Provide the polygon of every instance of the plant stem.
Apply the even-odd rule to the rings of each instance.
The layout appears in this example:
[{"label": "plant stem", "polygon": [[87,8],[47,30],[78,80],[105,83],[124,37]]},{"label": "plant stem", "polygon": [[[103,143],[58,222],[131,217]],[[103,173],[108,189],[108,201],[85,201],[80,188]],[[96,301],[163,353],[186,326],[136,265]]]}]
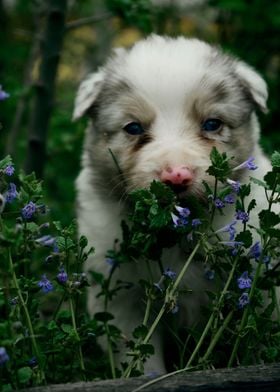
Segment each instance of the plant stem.
[{"label": "plant stem", "polygon": [[[213,311],[208,321],[202,334],[196,347],[187,363],[185,367],[185,369],[189,367],[199,350],[206,336],[210,329],[215,316],[215,311]],[[227,281],[220,296],[217,306],[217,310],[221,306],[224,296],[227,291],[233,277],[237,263],[238,263],[238,257],[236,257]]]},{"label": "plant stem", "polygon": [[[176,280],[174,284],[170,290],[167,289],[166,293],[165,300],[158,314],[150,328],[144,340],[143,339],[143,344],[147,344],[152,336],[164,313],[165,313],[166,307],[168,303],[170,298],[172,298],[172,297],[177,289],[177,288],[188,268],[195,255],[199,248],[201,244],[201,242],[199,241],[186,261]],[[124,378],[128,378],[132,370],[138,362],[139,358],[134,358],[129,365],[124,374]]]},{"label": "plant stem", "polygon": [[79,355],[80,367],[82,371],[83,377],[84,380],[85,378],[85,369],[83,357],[80,341],[80,338],[77,329],[75,315],[74,309],[72,296],[70,294],[69,299],[70,309],[72,321],[72,325],[78,341],[79,345],[78,351]]},{"label": "plant stem", "polygon": [[38,361],[40,382],[42,382],[46,385],[46,379],[43,368],[41,359],[41,355],[35,336],[33,328],[28,309],[22,295],[15,272],[13,261],[12,262],[11,250],[12,249],[8,248],[8,259],[13,282],[17,292],[18,298],[19,296],[20,303],[24,311],[29,332],[34,352],[35,355]]},{"label": "plant stem", "polygon": [[226,329],[233,316],[234,312],[233,309],[227,316],[224,321],[221,327],[220,327],[211,341],[211,342],[206,352],[203,357],[202,356],[201,362],[204,362],[208,360],[208,358],[211,354],[216,345],[225,329]]}]

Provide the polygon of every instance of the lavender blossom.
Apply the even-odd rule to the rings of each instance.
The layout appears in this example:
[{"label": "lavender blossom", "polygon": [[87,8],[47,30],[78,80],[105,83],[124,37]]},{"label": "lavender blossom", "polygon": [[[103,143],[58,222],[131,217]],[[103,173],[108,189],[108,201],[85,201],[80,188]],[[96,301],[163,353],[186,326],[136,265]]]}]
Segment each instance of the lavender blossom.
[{"label": "lavender blossom", "polygon": [[60,271],[57,275],[57,278],[58,282],[62,284],[66,283],[68,279],[68,275],[65,271],[63,266],[60,267]]},{"label": "lavender blossom", "polygon": [[235,202],[235,196],[233,194],[229,194],[224,197],[224,202],[228,204],[234,204]]},{"label": "lavender blossom", "polygon": [[4,364],[9,361],[10,358],[7,352],[5,347],[0,347],[0,366],[6,365]]},{"label": "lavender blossom", "polygon": [[10,94],[6,92],[2,89],[2,85],[0,85],[0,101],[3,101],[10,97]]},{"label": "lavender blossom", "polygon": [[255,260],[258,260],[260,258],[261,254],[262,248],[259,241],[257,241],[250,249],[248,253],[248,257],[251,258],[255,258]]},{"label": "lavender blossom", "polygon": [[42,274],[41,281],[38,282],[38,285],[45,294],[51,291],[53,291],[53,286],[51,282],[47,279],[46,274],[44,274],[43,276]]},{"label": "lavender blossom", "polygon": [[176,215],[172,213],[171,212],[171,216],[174,224],[174,227],[180,227],[184,226],[188,224],[188,220],[187,219],[183,217],[179,217]]},{"label": "lavender blossom", "polygon": [[207,268],[205,271],[204,275],[206,279],[210,281],[214,279],[215,277],[215,271],[211,270],[212,269]]},{"label": "lavender blossom", "polygon": [[235,226],[237,222],[235,219],[234,221],[227,225],[221,228],[215,232],[217,234],[221,232],[229,232],[229,240],[232,241],[233,241],[236,233],[236,230],[234,226]]},{"label": "lavender blossom", "polygon": [[249,294],[246,292],[244,292],[239,298],[238,303],[237,305],[239,309],[243,309],[244,307],[250,303]]},{"label": "lavender blossom", "polygon": [[193,219],[191,223],[192,227],[195,228],[200,225],[202,224],[202,223],[200,219],[196,218],[197,219]]},{"label": "lavender blossom", "polygon": [[243,224],[244,223],[245,223],[249,221],[249,214],[244,211],[239,210],[237,211],[236,212],[235,216],[237,220],[241,220]]},{"label": "lavender blossom", "polygon": [[187,218],[190,214],[190,210],[186,207],[175,206],[175,209],[178,211],[181,218]]},{"label": "lavender blossom", "polygon": [[225,205],[223,201],[221,199],[217,198],[214,200],[214,203],[216,207],[216,208],[221,209],[225,207]]},{"label": "lavender blossom", "polygon": [[230,179],[227,179],[227,183],[231,186],[231,188],[234,192],[238,194],[240,190],[241,186],[240,182],[239,181],[235,181]]},{"label": "lavender blossom", "polygon": [[249,170],[256,170],[258,168],[254,163],[255,158],[253,157],[249,157],[246,161],[242,163],[233,169],[233,171],[234,171],[247,168]]},{"label": "lavender blossom", "polygon": [[31,201],[23,207],[21,211],[23,218],[27,220],[31,219],[34,214],[36,211],[36,204]]},{"label": "lavender blossom", "polygon": [[15,170],[13,166],[11,165],[9,165],[5,167],[4,172],[6,175],[11,176],[13,175]]},{"label": "lavender blossom", "polygon": [[11,203],[16,197],[17,199],[18,193],[16,187],[17,186],[13,183],[10,183],[7,191],[5,195],[5,199],[7,203]]},{"label": "lavender blossom", "polygon": [[246,289],[250,288],[252,284],[252,280],[248,275],[248,271],[244,271],[241,276],[237,279],[237,282],[239,289]]},{"label": "lavender blossom", "polygon": [[163,275],[166,277],[171,278],[169,279],[174,280],[176,277],[176,272],[173,271],[169,268],[168,268],[164,271]]}]

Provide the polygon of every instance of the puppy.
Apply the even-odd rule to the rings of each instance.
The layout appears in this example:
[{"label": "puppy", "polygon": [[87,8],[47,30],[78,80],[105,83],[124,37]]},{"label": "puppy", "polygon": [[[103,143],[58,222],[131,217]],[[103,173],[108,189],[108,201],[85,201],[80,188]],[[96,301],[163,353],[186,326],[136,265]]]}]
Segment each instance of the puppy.
[{"label": "puppy", "polygon": [[[234,158],[232,165],[236,166],[253,156],[259,169],[253,174],[261,178],[271,167],[259,146],[259,127],[255,110],[266,111],[267,90],[265,82],[254,70],[244,63],[197,39],[170,38],[154,35],[137,43],[130,50],[116,49],[105,65],[82,82],[75,101],[74,120],[88,114],[90,119],[85,138],[81,172],[76,182],[78,198],[78,219],[80,233],[86,235],[91,245],[95,246],[96,252],[88,261],[86,268],[108,275],[109,268],[105,261],[106,250],[112,249],[115,238],[121,239],[120,221],[127,216],[126,196],[132,190],[149,186],[152,180],[158,180],[173,185],[181,198],[187,198],[189,194],[201,196],[203,192],[202,180],[213,185],[213,179],[205,172],[210,164],[209,154],[213,146]],[[143,320],[142,298],[143,294],[137,282],[146,276],[143,265],[133,262],[117,269],[115,278],[135,283],[130,292],[121,291],[111,303],[109,310],[115,315],[115,322],[127,337]],[[192,290],[192,294],[183,298],[180,307],[179,324],[189,326],[200,319],[200,305],[206,302],[204,290],[208,287],[200,263],[193,263],[183,282]],[[163,357],[163,330],[159,328],[152,340],[156,353],[146,364],[146,371],[166,372]],[[185,259],[182,249],[174,248],[165,253],[164,257],[168,262],[167,266],[179,272]],[[88,309],[91,314],[103,310],[103,302],[95,297],[100,288],[92,286],[89,290]],[[259,207],[251,212],[250,224],[257,224],[257,214],[264,204],[263,195],[259,187],[254,187],[253,192]],[[219,227],[232,221],[234,211],[228,207],[227,214],[214,223]],[[243,169],[236,172],[236,180],[247,181],[250,173]],[[125,359],[121,351],[120,360]]]}]

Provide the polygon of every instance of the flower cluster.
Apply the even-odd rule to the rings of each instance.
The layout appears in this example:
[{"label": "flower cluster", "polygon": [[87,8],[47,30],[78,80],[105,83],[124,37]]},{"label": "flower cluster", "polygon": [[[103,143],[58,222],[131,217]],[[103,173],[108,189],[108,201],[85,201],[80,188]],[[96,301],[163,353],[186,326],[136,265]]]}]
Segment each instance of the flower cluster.
[{"label": "flower cluster", "polygon": [[188,218],[190,214],[190,210],[189,209],[185,207],[185,208],[179,206],[175,206],[176,211],[179,213],[179,216],[175,215],[176,214],[171,213],[172,219],[175,227],[179,227],[187,225],[189,223],[189,219]]},{"label": "flower cluster", "polygon": [[[252,279],[249,277],[248,272],[249,271],[246,271],[241,274],[241,275],[237,280],[237,282],[239,289],[243,290],[246,289],[250,289],[252,285]],[[248,292],[243,292],[239,298],[238,300],[238,304],[237,305],[240,310],[250,303],[249,295]]]},{"label": "flower cluster", "polygon": [[12,203],[15,198],[17,198],[18,194],[16,187],[17,186],[13,183],[9,183],[8,189],[6,193],[5,194],[5,201],[8,203]]},{"label": "flower cluster", "polygon": [[244,211],[238,210],[237,209],[235,216],[237,220],[241,220],[243,224],[244,223],[245,223],[249,221],[249,214]]},{"label": "flower cluster", "polygon": [[229,240],[232,241],[233,241],[236,233],[236,230],[234,226],[235,226],[237,222],[235,219],[234,221],[223,227],[219,229],[215,232],[217,234],[223,232],[228,232],[229,234]]},{"label": "flower cluster", "polygon": [[22,217],[26,220],[28,220],[32,218],[36,211],[36,204],[31,201],[23,207],[21,211],[22,215]]},{"label": "flower cluster", "polygon": [[10,97],[10,94],[6,92],[2,89],[2,85],[0,85],[0,101],[3,101]]},{"label": "flower cluster", "polygon": [[10,359],[5,347],[0,347],[0,367],[6,365],[4,364],[10,360],[8,359]]},{"label": "flower cluster", "polygon": [[40,281],[39,280],[38,285],[43,292],[44,293],[46,294],[54,290],[53,285],[48,278],[47,280],[46,274],[43,274]]}]

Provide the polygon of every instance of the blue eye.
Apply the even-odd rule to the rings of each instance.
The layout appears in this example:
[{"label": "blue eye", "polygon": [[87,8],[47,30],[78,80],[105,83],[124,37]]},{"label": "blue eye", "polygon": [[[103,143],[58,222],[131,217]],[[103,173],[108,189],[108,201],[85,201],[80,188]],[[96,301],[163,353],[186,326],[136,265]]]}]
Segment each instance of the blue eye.
[{"label": "blue eye", "polygon": [[141,124],[136,122],[131,122],[124,126],[123,128],[128,134],[133,135],[140,135],[144,133],[144,130]]},{"label": "blue eye", "polygon": [[222,121],[218,119],[210,119],[212,118],[208,119],[202,123],[202,129],[207,132],[211,132],[216,131],[220,129],[222,125]]}]

